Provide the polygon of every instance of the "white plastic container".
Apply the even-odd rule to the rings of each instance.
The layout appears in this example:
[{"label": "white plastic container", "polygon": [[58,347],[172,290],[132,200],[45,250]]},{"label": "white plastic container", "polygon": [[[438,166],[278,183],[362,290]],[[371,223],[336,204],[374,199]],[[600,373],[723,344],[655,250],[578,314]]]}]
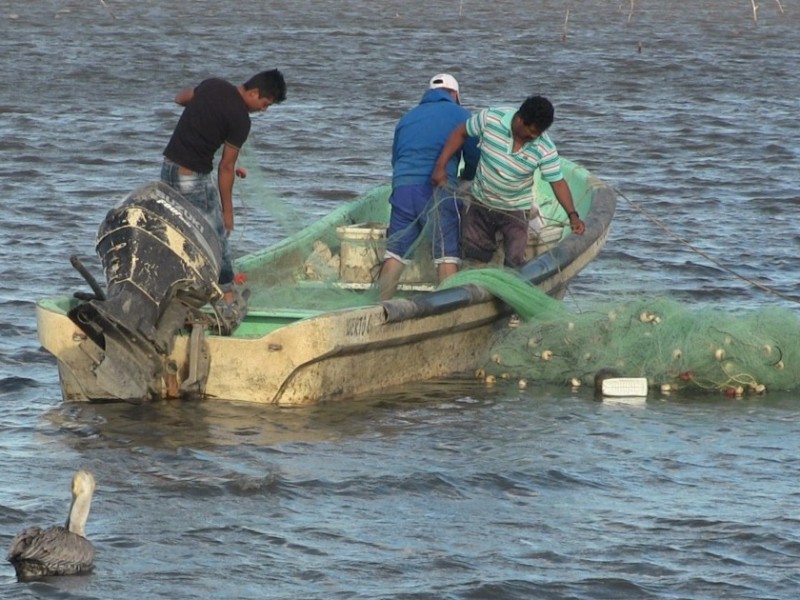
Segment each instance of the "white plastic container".
[{"label": "white plastic container", "polygon": [[375,278],[386,247],[386,224],[361,223],[351,226],[337,227],[337,233],[341,242],[340,278],[342,282],[355,283],[371,283]]},{"label": "white plastic container", "polygon": [[[348,226],[337,227],[337,232],[340,242],[340,264],[339,268],[340,282],[347,284],[355,284],[359,286],[369,286],[376,280],[385,252],[387,240],[387,225],[382,223],[361,223]],[[418,285],[425,285],[436,282],[436,273],[429,244],[421,244],[412,262],[405,269],[400,279],[400,289],[404,289],[402,284],[411,284],[416,290]]]},{"label": "white plastic container", "polygon": [[609,378],[602,381],[602,395],[612,397],[646,397],[648,390],[648,382],[646,378]]},{"label": "white plastic container", "polygon": [[537,229],[529,225],[528,236],[528,256],[531,258],[542,255],[559,243],[563,235],[563,228],[560,226],[545,226]]}]

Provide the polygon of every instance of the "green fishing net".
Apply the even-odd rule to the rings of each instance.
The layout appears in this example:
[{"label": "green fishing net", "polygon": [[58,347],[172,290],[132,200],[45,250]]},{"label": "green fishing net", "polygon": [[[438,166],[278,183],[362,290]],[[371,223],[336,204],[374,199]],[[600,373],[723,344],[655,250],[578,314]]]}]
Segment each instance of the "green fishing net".
[{"label": "green fishing net", "polygon": [[[790,390],[800,387],[800,318],[788,309],[772,308],[733,313],[711,307],[691,307],[669,298],[644,298],[613,304],[570,308],[502,268],[464,269],[444,282],[441,288],[475,283],[509,304],[518,317],[510,321],[517,327],[503,327],[486,347],[482,376],[558,384],[591,384],[597,371],[613,368],[622,377],[646,377],[650,386],[665,390],[702,390],[737,395],[762,393],[768,390]],[[368,192],[355,211],[347,211],[347,222],[335,222],[345,208],[338,209],[302,229],[302,220],[292,223],[273,205],[269,211],[296,232],[277,245],[237,261],[249,280],[251,312],[293,309],[300,313],[370,305],[379,300],[375,283],[385,249],[389,207],[389,185]],[[419,243],[414,265],[407,269],[397,295],[408,295],[432,288],[435,277],[429,243]],[[540,193],[546,226],[561,226],[554,201]],[[260,189],[257,198],[274,197]]]},{"label": "green fishing net", "polygon": [[534,318],[557,318],[561,315],[567,315],[565,307],[559,300],[551,297],[522,279],[515,273],[509,270],[493,268],[467,269],[459,272],[446,279],[439,287],[443,289],[468,284],[474,284],[483,287],[515,309],[517,315],[526,320]]},{"label": "green fishing net", "polygon": [[604,369],[613,369],[622,377],[645,377],[650,385],[665,391],[694,390],[721,392],[733,396],[764,393],[768,390],[790,390],[800,387],[800,318],[788,309],[772,308],[732,313],[712,307],[692,308],[670,298],[644,298],[622,303],[595,306],[576,313],[535,287],[503,275],[466,271],[459,274],[463,284],[472,279],[508,303],[522,319],[510,319],[510,327],[502,328],[487,349],[481,374],[491,377],[559,384],[592,384],[595,374]]}]

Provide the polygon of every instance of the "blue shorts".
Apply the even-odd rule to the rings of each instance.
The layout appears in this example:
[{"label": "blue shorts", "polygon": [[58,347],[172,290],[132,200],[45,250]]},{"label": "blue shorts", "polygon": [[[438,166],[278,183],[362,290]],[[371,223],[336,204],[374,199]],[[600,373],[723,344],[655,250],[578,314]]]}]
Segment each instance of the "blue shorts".
[{"label": "blue shorts", "polygon": [[399,186],[393,189],[390,199],[391,214],[387,237],[387,255],[408,263],[416,242],[421,235],[431,233],[429,238],[435,263],[460,263],[461,218],[460,213],[461,204],[456,196],[441,189],[436,189],[430,184]]},{"label": "blue shorts", "polygon": [[233,285],[234,275],[229,244],[222,217],[221,204],[217,186],[210,174],[193,173],[192,175],[182,175],[178,173],[179,165],[165,158],[162,165],[161,180],[177,191],[194,206],[201,210],[218,235],[222,251],[222,260],[218,283],[222,286],[223,291],[227,291]]}]

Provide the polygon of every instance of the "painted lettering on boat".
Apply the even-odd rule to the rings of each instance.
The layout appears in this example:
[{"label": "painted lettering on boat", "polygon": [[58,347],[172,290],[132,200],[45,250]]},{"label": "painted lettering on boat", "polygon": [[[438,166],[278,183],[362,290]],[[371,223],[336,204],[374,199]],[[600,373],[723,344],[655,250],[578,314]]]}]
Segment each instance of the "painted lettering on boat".
[{"label": "painted lettering on boat", "polygon": [[369,328],[369,314],[348,319],[346,323],[346,336],[357,337],[367,335]]}]

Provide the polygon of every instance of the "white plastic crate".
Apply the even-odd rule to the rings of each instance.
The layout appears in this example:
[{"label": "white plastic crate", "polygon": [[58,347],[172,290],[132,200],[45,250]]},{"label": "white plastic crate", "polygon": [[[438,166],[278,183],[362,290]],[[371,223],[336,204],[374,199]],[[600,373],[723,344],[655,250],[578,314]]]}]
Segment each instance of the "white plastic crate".
[{"label": "white plastic crate", "polygon": [[604,396],[617,397],[643,397],[647,396],[648,386],[648,382],[646,378],[609,378],[602,381],[602,393]]}]

